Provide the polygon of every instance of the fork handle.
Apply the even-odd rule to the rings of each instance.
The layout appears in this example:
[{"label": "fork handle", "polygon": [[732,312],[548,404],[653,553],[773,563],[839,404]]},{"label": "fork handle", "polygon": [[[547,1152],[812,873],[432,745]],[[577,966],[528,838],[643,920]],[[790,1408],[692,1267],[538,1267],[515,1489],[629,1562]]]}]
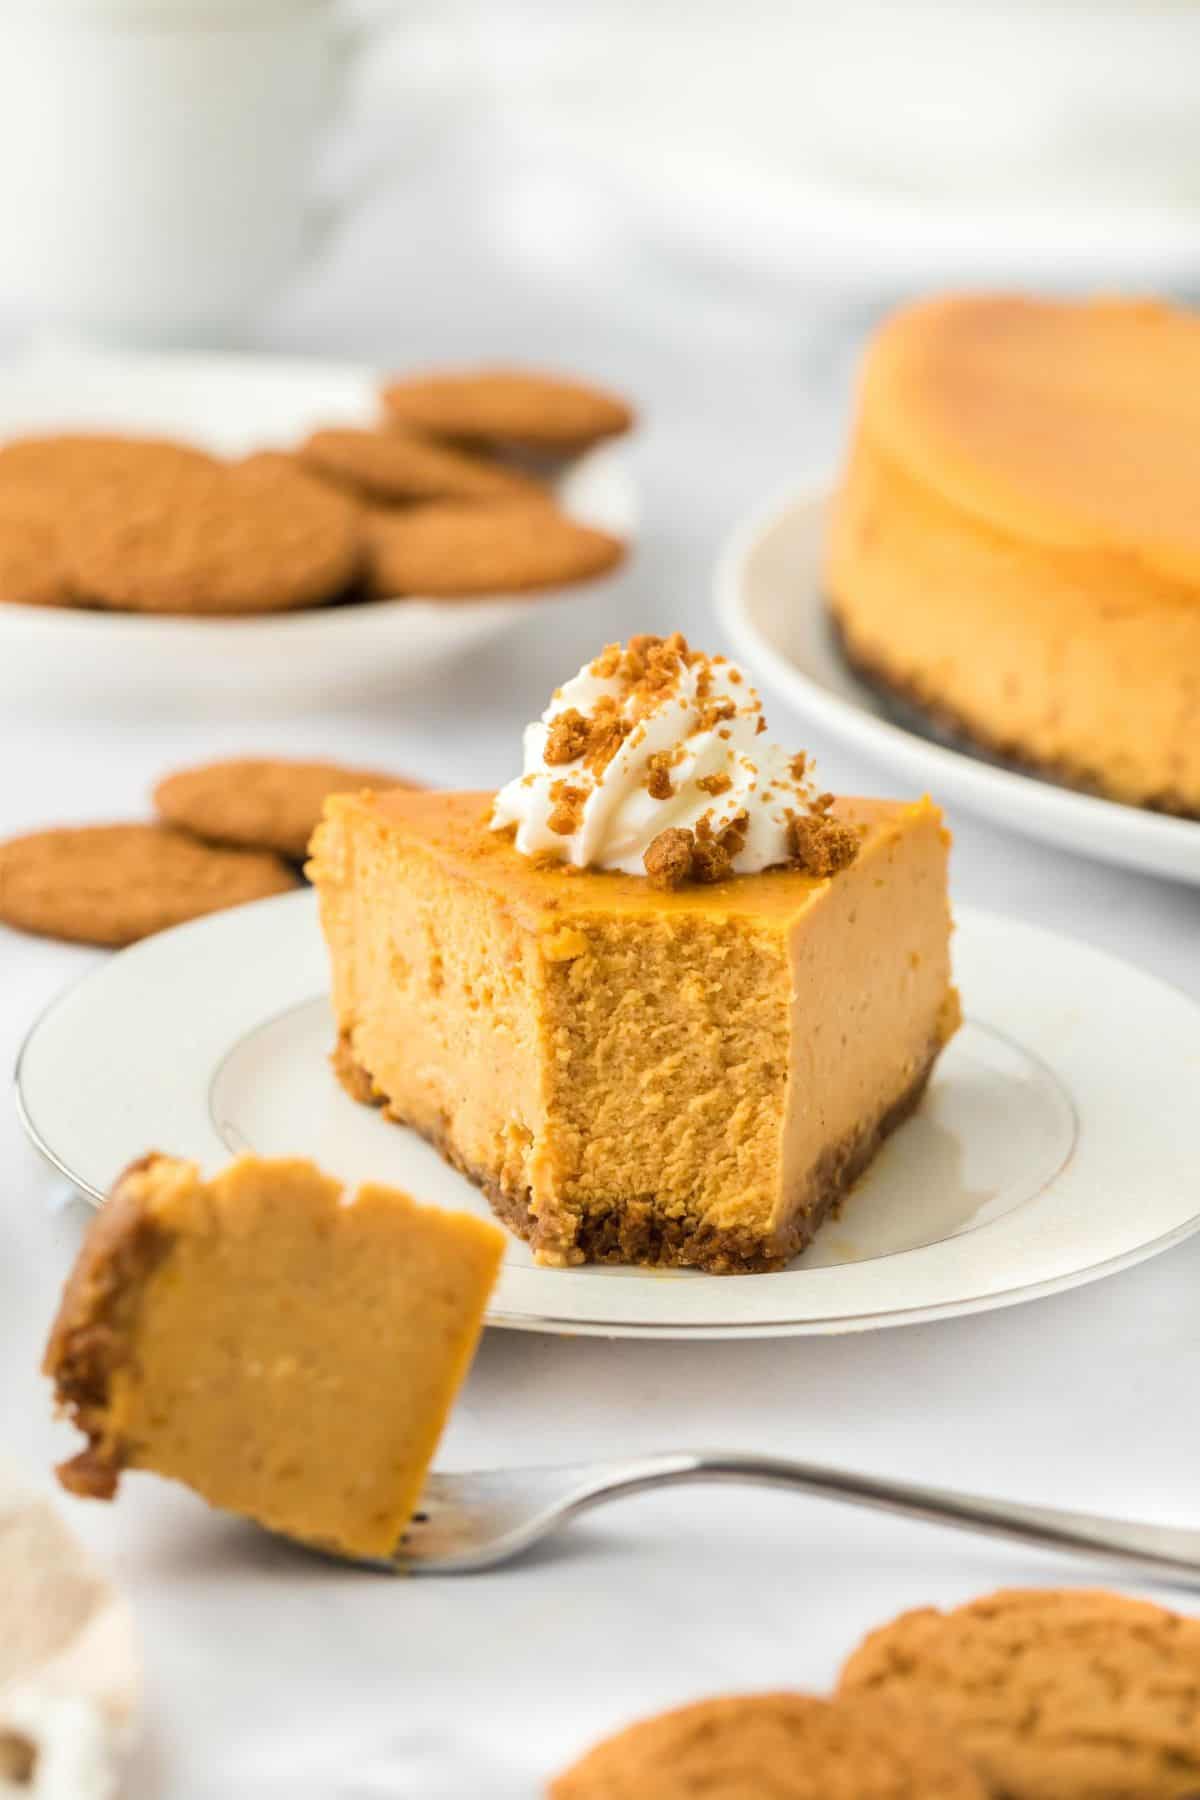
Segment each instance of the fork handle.
[{"label": "fork handle", "polygon": [[788,1489],[987,1535],[998,1536],[1117,1564],[1127,1573],[1200,1587],[1200,1530],[1119,1520],[1080,1512],[982,1497],[950,1489],[833,1469],[796,1460],[748,1454],[715,1452],[682,1452],[639,1459],[598,1469],[595,1486],[572,1495],[565,1510],[576,1513],[611,1498],[681,1483],[735,1483]]}]

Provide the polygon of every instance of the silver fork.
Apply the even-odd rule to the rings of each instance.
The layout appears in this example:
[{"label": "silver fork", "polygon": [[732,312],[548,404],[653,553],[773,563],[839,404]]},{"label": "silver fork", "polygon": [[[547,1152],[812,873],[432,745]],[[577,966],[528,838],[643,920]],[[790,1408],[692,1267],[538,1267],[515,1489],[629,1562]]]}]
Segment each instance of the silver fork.
[{"label": "silver fork", "polygon": [[1127,1576],[1200,1587],[1200,1530],[1123,1521],[1071,1511],[981,1497],[951,1490],[837,1470],[781,1458],[722,1452],[678,1452],[604,1463],[433,1475],[426,1482],[418,1512],[394,1556],[373,1566],[404,1573],[463,1573],[492,1567],[514,1558],[576,1516],[603,1503],[657,1488],[687,1483],[730,1483],[783,1488],[1100,1560]]}]

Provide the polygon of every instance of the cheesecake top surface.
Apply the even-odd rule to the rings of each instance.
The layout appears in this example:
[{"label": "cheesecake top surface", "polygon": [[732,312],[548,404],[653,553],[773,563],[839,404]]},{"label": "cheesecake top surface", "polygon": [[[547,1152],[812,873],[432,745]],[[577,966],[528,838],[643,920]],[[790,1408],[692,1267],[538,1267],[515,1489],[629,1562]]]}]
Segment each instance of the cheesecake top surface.
[{"label": "cheesecake top surface", "polygon": [[[634,874],[584,869],[527,857],[515,850],[511,834],[490,829],[493,793],[401,789],[333,798],[327,811],[364,814],[394,835],[397,845],[416,842],[436,856],[444,867],[466,879],[502,890],[511,903],[545,918],[615,914],[674,918],[701,917],[786,922],[847,871],[823,878],[786,866],[716,882],[663,889]],[[904,802],[843,797],[833,802],[832,815],[847,824],[863,828],[862,848],[849,873],[912,827],[942,817],[931,801]]]},{"label": "cheesecake top surface", "polygon": [[1118,553],[1138,560],[1189,589],[1200,587],[1200,508],[1196,504],[1200,434],[1200,315],[1151,300],[1049,302],[1007,296],[950,296],[904,308],[884,325],[866,355],[861,392],[861,429],[877,449],[955,505],[997,529],[1064,549]]}]

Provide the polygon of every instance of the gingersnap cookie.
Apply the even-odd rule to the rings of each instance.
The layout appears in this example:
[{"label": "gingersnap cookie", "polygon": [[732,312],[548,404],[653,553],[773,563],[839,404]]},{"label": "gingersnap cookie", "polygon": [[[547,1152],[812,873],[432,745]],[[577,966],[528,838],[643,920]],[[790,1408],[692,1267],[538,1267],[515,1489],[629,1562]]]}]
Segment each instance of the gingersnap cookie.
[{"label": "gingersnap cookie", "polygon": [[52,511],[40,495],[0,487],[0,602],[45,606],[70,606],[72,597],[60,550],[58,534]]},{"label": "gingersnap cookie", "polygon": [[550,1785],[549,1800],[762,1800],[910,1800],[986,1800],[986,1789],[967,1761],[920,1717],[872,1700],[828,1700],[785,1692],[711,1699],[645,1720],[600,1744]]},{"label": "gingersnap cookie", "polygon": [[297,456],[317,474],[383,504],[411,501],[452,499],[465,500],[510,498],[535,501],[548,498],[540,484],[523,473],[408,432],[345,428],[327,428],[313,432],[298,449]]},{"label": "gingersnap cookie", "polygon": [[575,452],[630,429],[635,415],[623,400],[598,388],[554,375],[503,367],[395,378],[383,387],[381,395],[386,415],[392,422],[441,437],[561,453]]},{"label": "gingersnap cookie", "polygon": [[103,495],[105,503],[120,504],[118,497],[123,488],[159,479],[181,469],[192,471],[216,466],[207,453],[169,440],[80,433],[22,437],[0,444],[0,600],[37,605],[70,605],[75,597],[62,546],[62,530],[81,504]]},{"label": "gingersnap cookie", "polygon": [[412,595],[451,597],[511,593],[566,585],[597,577],[616,567],[626,552],[621,540],[571,520],[551,506],[491,503],[468,507],[446,504],[423,506],[392,514],[372,510],[366,521],[366,575],[369,592],[377,597]]},{"label": "gingersnap cookie", "polygon": [[134,823],[46,830],[0,843],[0,922],[44,936],[113,947],[122,946],[191,918],[292,889],[299,884],[297,875],[272,853],[213,847],[166,825]]},{"label": "gingersnap cookie", "polygon": [[216,459],[201,449],[168,439],[100,433],[60,433],[25,436],[0,444],[0,493],[14,486],[31,487],[62,503],[75,503],[90,490],[112,484],[156,479],[177,472],[216,468]]},{"label": "gingersnap cookie", "polygon": [[154,789],[154,804],[161,818],[210,842],[273,851],[296,862],[302,860],[326,799],[331,793],[414,785],[400,776],[324,762],[243,757],[181,770],[164,777]]},{"label": "gingersnap cookie", "polygon": [[1111,1593],[1089,1590],[1007,1590],[944,1613],[931,1607],[908,1613],[866,1637],[842,1671],[840,1692],[849,1696],[877,1695],[920,1710],[939,1724],[974,1762],[993,1791],[1009,1800],[1177,1800],[1200,1793],[1200,1620]]},{"label": "gingersnap cookie", "polygon": [[68,577],[82,599],[114,609],[199,615],[263,613],[310,606],[339,594],[358,572],[362,542],[360,509],[348,496],[309,475],[283,454],[263,453],[233,463],[195,469],[180,467],[158,478],[122,486],[119,506],[109,496],[83,503],[62,531]]}]

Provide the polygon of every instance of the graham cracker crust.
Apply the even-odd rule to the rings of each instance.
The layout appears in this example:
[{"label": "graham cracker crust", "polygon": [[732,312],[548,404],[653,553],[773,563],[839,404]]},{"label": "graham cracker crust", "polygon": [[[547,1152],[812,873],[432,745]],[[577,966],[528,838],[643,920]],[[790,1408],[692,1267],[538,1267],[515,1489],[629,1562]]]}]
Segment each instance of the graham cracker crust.
[{"label": "graham cracker crust", "polygon": [[124,1460],[124,1447],[112,1437],[107,1416],[112,1373],[128,1358],[129,1308],[135,1307],[141,1285],[167,1254],[171,1241],[126,1186],[129,1177],[152,1166],[158,1155],[151,1152],[129,1165],[118,1179],[95,1220],[62,1297],[41,1367],[54,1383],[57,1411],[70,1418],[88,1440],[86,1447],[56,1469],[65,1489],[88,1498],[109,1499],[115,1494]]},{"label": "graham cracker crust", "polygon": [[[939,1033],[934,1037],[912,1082],[880,1118],[827,1149],[813,1173],[807,1202],[796,1209],[789,1224],[770,1241],[750,1229],[717,1229],[703,1220],[671,1218],[659,1213],[655,1196],[616,1197],[605,1205],[593,1201],[579,1220],[576,1241],[579,1262],[657,1267],[691,1267],[716,1276],[780,1271],[809,1244],[827,1218],[836,1215],[853,1184],[870,1164],[884,1140],[915,1111],[946,1039]],[[430,1131],[414,1124],[378,1088],[353,1055],[344,1031],[330,1057],[339,1081],[354,1100],[382,1108],[388,1117],[417,1131],[484,1193],[497,1217],[537,1252],[548,1234],[531,1209],[529,1193],[504,1191],[491,1175],[468,1165],[450,1143],[448,1133]]]},{"label": "graham cracker crust", "polygon": [[838,650],[854,674],[880,698],[899,723],[941,743],[1046,782],[1142,810],[1195,820],[1200,818],[1200,812],[1173,791],[1139,802],[1130,801],[1112,791],[1098,772],[1061,761],[1036,758],[1015,743],[982,733],[946,703],[930,700],[914,681],[898,676],[875,657],[868,656],[853,645],[832,603],[825,605]]}]

